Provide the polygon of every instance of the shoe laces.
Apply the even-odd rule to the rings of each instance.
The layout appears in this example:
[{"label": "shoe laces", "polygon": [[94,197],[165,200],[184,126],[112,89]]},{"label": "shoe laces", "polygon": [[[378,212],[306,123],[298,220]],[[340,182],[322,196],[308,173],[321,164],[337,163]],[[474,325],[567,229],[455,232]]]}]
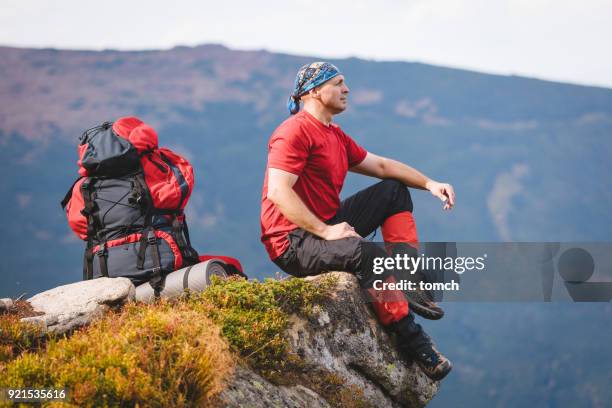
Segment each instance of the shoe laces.
[{"label": "shoe laces", "polygon": [[429,366],[434,367],[438,365],[440,361],[439,353],[430,345],[426,345],[428,346],[422,348],[417,352],[420,357],[420,360],[425,363]]}]

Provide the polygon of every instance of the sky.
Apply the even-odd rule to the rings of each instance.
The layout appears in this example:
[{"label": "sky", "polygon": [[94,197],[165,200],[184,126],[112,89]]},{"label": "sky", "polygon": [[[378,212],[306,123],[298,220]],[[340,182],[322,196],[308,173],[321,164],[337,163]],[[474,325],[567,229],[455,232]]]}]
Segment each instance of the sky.
[{"label": "sky", "polygon": [[612,54],[609,43],[612,38],[612,0],[606,0],[369,0],[337,0],[330,2],[305,0],[219,1],[196,0],[174,1],[108,0],[96,2],[78,0],[2,0],[0,11],[0,45],[24,47],[50,47],[68,49],[167,49],[179,45],[193,46],[206,43],[219,43],[234,49],[271,51],[325,58],[361,57],[366,59],[414,61],[491,73],[520,75],[565,82],[612,87]]}]

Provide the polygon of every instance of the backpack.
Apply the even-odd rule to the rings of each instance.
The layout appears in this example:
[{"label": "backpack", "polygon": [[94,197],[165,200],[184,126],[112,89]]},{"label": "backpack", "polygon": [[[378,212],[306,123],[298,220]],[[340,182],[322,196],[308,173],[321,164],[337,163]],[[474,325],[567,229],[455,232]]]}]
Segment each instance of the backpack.
[{"label": "backpack", "polygon": [[186,159],[166,148],[159,148],[156,131],[136,117],[124,117],[113,123],[107,122],[87,130],[81,135],[78,150],[79,177],[70,188],[61,204],[65,210],[70,227],[79,238],[87,242],[83,264],[83,279],[102,277],[127,277],[136,285],[149,281],[154,288],[160,289],[165,275],[173,271],[199,262],[198,253],[191,246],[188,229],[183,211],[192,192],[194,181],[193,168]]}]

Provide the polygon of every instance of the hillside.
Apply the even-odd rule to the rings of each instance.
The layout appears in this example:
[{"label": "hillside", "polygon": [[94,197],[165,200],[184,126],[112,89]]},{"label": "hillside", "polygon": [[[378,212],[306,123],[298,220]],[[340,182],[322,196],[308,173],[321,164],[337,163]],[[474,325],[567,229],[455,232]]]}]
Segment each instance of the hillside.
[{"label": "hillside", "polygon": [[[70,232],[58,203],[76,176],[76,140],[84,128],[131,113],[156,126],[161,143],[185,154],[194,163],[197,184],[187,210],[194,246],[201,252],[228,254],[240,258],[249,277],[272,276],[277,268],[267,258],[259,239],[259,209],[267,140],[274,127],[286,117],[285,103],[299,65],[319,58],[276,54],[262,51],[235,51],[215,44],[158,51],[135,52],[0,48],[0,167],[4,237],[0,242],[1,268],[0,297],[32,293],[81,279],[82,244]],[[443,213],[437,200],[423,192],[413,192],[416,219],[422,241],[610,241],[612,191],[609,175],[612,171],[612,90],[509,76],[500,76],[406,62],[376,62],[357,59],[333,60],[345,72],[351,92],[348,111],[337,118],[343,129],[372,152],[403,160],[434,178],[452,183],[457,191],[457,206],[451,213]],[[446,304],[447,315],[442,322],[425,325],[457,367],[431,405],[461,404],[476,407],[531,405],[558,406],[604,406],[612,399],[609,392],[611,356],[608,352],[610,305],[474,304]],[[373,181],[349,175],[343,194],[349,195]]]},{"label": "hillside", "polygon": [[[24,312],[28,307],[39,314],[19,321],[13,310],[0,310],[0,387],[32,387],[62,389],[70,407],[127,406],[160,407],[293,407],[423,407],[436,394],[439,384],[431,380],[410,360],[399,356],[389,335],[377,322],[360,291],[357,278],[345,273],[332,273],[312,279],[268,280],[262,283],[241,279],[215,280],[203,292],[184,294],[178,298],[145,304],[134,301],[135,289],[129,280],[104,278],[61,286],[34,296],[19,307]],[[2,397],[0,406],[10,406]]]},{"label": "hillside", "polygon": [[[5,296],[31,292],[80,278],[81,245],[72,235],[57,204],[76,175],[76,140],[84,128],[128,114],[138,115],[158,128],[161,142],[189,156],[196,170],[196,189],[187,210],[195,245],[201,252],[226,252],[241,258],[251,276],[264,276],[272,268],[259,241],[259,205],[267,139],[274,127],[287,116],[284,106],[296,69],[310,58],[259,52],[234,51],[216,44],[192,48],[180,47],[165,51],[127,52],[109,51],[97,52],[0,48],[0,98],[1,184],[7,237],[0,250],[5,257]],[[417,220],[423,240],[601,240],[610,239],[608,206],[612,193],[600,180],[611,171],[612,90],[485,74],[403,62],[377,62],[349,59],[334,61],[345,72],[351,90],[350,109],[337,119],[344,129],[369,150],[406,161],[435,178],[453,183],[459,195],[455,212],[443,214],[435,200],[425,193],[414,192]],[[349,177],[344,196],[371,182],[362,178]],[[43,277],[30,272],[41,264],[48,268]]]}]

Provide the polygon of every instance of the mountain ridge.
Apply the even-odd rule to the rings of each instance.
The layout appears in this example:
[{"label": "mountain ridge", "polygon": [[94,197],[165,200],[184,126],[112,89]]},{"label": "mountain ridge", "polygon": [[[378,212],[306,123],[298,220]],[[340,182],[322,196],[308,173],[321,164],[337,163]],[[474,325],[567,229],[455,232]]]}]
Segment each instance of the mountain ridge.
[{"label": "mountain ridge", "polygon": [[[80,279],[83,245],[69,229],[58,202],[76,177],[77,138],[85,128],[126,115],[137,115],[157,129],[161,144],[185,153],[195,168],[196,186],[186,210],[194,247],[201,252],[238,256],[250,278],[273,276],[277,268],[269,260],[259,240],[259,211],[268,137],[277,125],[288,116],[285,106],[297,68],[314,58],[261,53],[251,62],[249,54],[216,48],[215,56],[198,56],[202,50],[148,52],[114,61],[115,56],[91,51],[86,62],[63,57],[63,53],[24,49],[7,59],[7,49],[0,49],[0,140],[0,171],[4,239],[0,241],[1,269],[0,297],[34,293]],[[608,211],[612,196],[608,175],[612,173],[612,90],[443,69],[411,63],[375,62],[347,59],[333,61],[345,72],[351,92],[348,110],[336,118],[344,130],[370,151],[407,162],[433,178],[454,184],[458,202],[453,212],[443,212],[437,199],[419,190],[411,189],[420,241],[611,241],[612,214]],[[558,304],[499,305],[487,306],[445,303],[446,319],[426,327],[456,367],[430,406],[470,406],[556,404],[575,402],[581,406],[610,400],[610,356],[604,352],[610,310],[596,305]],[[347,196],[375,182],[371,178],[349,175],[341,197]],[[24,61],[14,55],[22,53],[34,59]],[[491,366],[504,368],[490,377]],[[534,384],[546,386],[544,394]]]}]

